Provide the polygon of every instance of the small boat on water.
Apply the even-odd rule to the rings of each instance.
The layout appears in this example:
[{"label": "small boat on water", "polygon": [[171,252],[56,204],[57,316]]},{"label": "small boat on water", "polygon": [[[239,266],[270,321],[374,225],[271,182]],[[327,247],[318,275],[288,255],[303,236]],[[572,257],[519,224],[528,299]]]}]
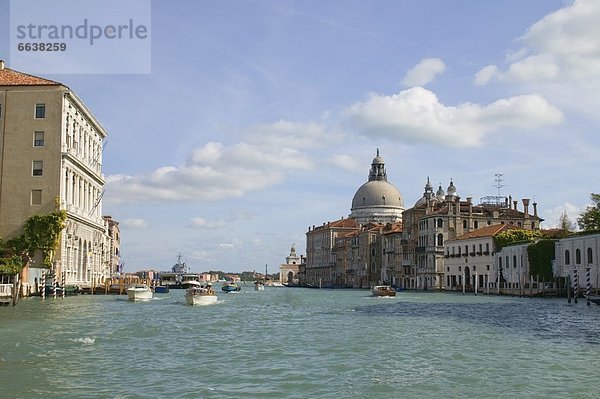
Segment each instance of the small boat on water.
[{"label": "small boat on water", "polygon": [[255,285],[254,289],[257,291],[264,291],[265,287],[265,286],[264,282],[260,281],[255,281]]},{"label": "small boat on water", "polygon": [[232,281],[224,283],[221,289],[225,292],[237,292],[241,290],[241,287]]},{"label": "small boat on water", "polygon": [[183,280],[181,283],[181,287],[182,289],[186,289],[196,287],[201,287],[202,285],[199,281],[191,279],[186,279],[188,280]]},{"label": "small boat on water", "polygon": [[192,305],[206,305],[213,304],[217,302],[217,296],[215,291],[209,286],[207,287],[192,287],[187,289],[185,295],[186,300],[187,304]]},{"label": "small boat on water", "polygon": [[378,286],[374,286],[371,290],[371,292],[373,296],[382,297],[392,297],[396,296],[396,291],[393,287],[386,285],[380,285]]},{"label": "small boat on water", "polygon": [[153,293],[149,286],[145,284],[135,284],[127,289],[128,299],[132,301],[145,300],[152,299]]},{"label": "small boat on water", "polygon": [[591,302],[597,305],[600,305],[600,295],[590,295],[589,299],[590,301]]}]

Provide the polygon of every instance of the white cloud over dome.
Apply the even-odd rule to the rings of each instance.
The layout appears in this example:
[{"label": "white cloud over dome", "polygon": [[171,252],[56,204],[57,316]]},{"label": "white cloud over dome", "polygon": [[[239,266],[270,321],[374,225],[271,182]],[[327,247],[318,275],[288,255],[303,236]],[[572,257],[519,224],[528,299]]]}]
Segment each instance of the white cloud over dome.
[{"label": "white cloud over dome", "polygon": [[427,58],[418,63],[418,64],[407,72],[402,82],[405,85],[411,87],[420,86],[424,86],[432,82],[438,74],[443,73],[446,67],[443,61],[438,58]]},{"label": "white cloud over dome", "polygon": [[477,146],[481,144],[485,134],[503,127],[522,129],[534,128],[558,124],[562,121],[563,116],[560,110],[547,102],[544,98],[536,94],[517,96],[498,100],[488,105],[465,103],[454,106],[447,106],[441,103],[434,93],[421,87],[415,87],[390,96],[375,94],[371,94],[366,101],[356,103],[344,111],[350,122],[366,136],[384,137],[415,143],[426,143],[457,147]]}]

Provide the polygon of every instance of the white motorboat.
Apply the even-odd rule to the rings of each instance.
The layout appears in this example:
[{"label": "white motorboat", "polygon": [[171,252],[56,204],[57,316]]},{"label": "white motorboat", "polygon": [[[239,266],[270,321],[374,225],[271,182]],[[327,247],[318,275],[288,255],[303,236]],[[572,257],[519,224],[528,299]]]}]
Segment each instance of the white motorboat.
[{"label": "white motorboat", "polygon": [[127,289],[128,299],[132,301],[147,300],[152,299],[153,293],[151,289],[148,285],[144,284],[135,284]]},{"label": "white motorboat", "polygon": [[265,287],[265,286],[264,282],[260,281],[256,281],[255,284],[255,290],[258,291],[264,291]]},{"label": "white motorboat", "polygon": [[181,288],[186,289],[194,287],[196,287],[198,288],[202,286],[202,283],[198,282],[200,281],[189,279],[185,280],[184,279],[181,283]]},{"label": "white motorboat", "polygon": [[374,286],[371,290],[371,292],[373,296],[382,297],[391,297],[396,296],[396,291],[393,287],[386,285],[380,285],[378,286]]},{"label": "white motorboat", "polygon": [[186,290],[185,296],[187,304],[192,305],[206,305],[213,304],[217,302],[217,296],[215,292],[210,286],[206,288],[204,287],[192,287]]}]

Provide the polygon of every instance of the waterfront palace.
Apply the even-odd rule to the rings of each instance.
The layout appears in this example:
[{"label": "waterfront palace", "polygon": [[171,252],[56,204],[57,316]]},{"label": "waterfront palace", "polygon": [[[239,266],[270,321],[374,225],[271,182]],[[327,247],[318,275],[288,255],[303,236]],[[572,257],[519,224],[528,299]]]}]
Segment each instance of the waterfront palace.
[{"label": "waterfront palace", "polygon": [[[67,213],[66,228],[60,236],[60,242],[54,257],[53,271],[66,284],[87,286],[111,276],[119,267],[119,234],[118,223],[108,216],[102,216],[102,199],[105,181],[102,172],[102,151],[107,133],[91,112],[72,90],[61,83],[26,74],[5,67],[4,61],[0,61],[0,208],[0,237],[4,240],[20,234],[25,221],[32,216],[62,210]],[[41,276],[41,254],[35,254],[33,267],[26,267],[23,274],[25,286]]]},{"label": "waterfront palace", "polygon": [[[478,290],[503,288],[509,290],[519,289],[532,279],[529,272],[526,245],[505,247],[499,252],[492,237],[508,229],[539,230],[542,219],[538,216],[537,205],[526,198],[521,200],[522,206],[510,197],[491,196],[482,198],[479,204],[475,204],[472,197],[460,198],[452,180],[445,192],[441,186],[435,192],[427,177],[423,195],[411,208],[405,208],[403,198],[395,186],[388,182],[384,162],[378,151],[371,165],[368,181],[359,188],[353,198],[349,217],[309,227],[306,236],[306,261],[300,267],[298,275],[301,284],[312,286],[349,287],[364,288],[380,284],[390,284],[407,289]],[[600,235],[562,239],[557,242],[553,273],[555,277],[584,276],[586,268],[590,268],[592,285],[598,287],[598,254],[600,250]]]}]

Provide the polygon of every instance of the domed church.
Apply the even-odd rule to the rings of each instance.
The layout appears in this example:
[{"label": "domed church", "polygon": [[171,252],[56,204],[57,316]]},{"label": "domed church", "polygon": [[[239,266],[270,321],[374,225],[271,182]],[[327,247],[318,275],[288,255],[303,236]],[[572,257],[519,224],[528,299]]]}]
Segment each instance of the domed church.
[{"label": "domed church", "polygon": [[402,213],[405,209],[403,199],[396,187],[387,181],[387,177],[384,160],[379,156],[379,149],[377,149],[377,154],[372,163],[367,182],[361,186],[353,197],[350,218],[354,219],[358,224],[365,224],[369,222],[388,223],[392,223],[402,221]]}]

